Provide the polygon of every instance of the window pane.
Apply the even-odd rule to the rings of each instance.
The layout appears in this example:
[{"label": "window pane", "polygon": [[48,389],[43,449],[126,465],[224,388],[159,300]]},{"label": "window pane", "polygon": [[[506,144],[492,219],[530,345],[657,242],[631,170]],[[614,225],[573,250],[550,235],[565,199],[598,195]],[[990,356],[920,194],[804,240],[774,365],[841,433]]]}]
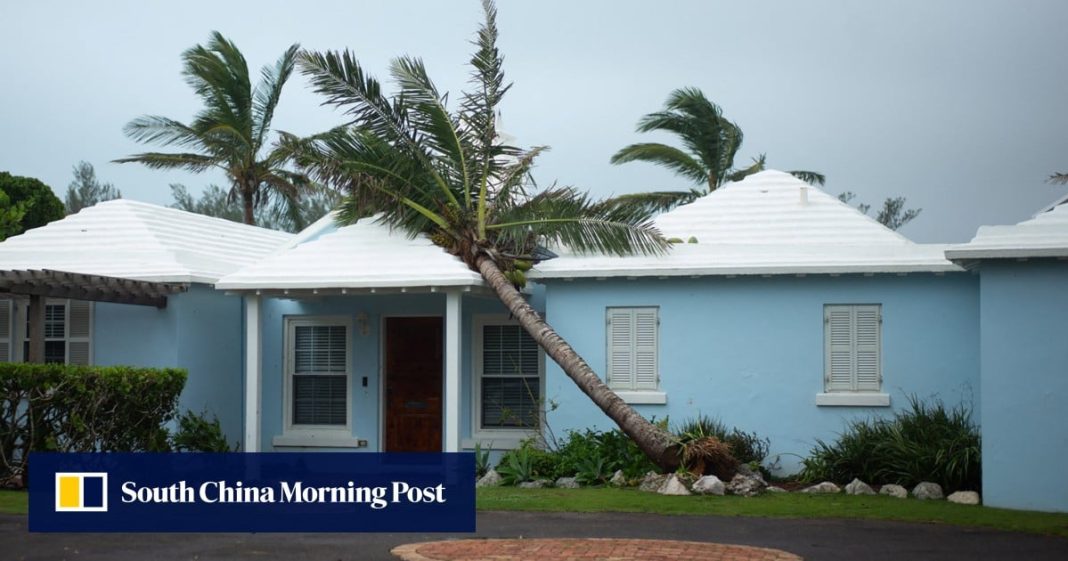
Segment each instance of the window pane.
[{"label": "window pane", "polygon": [[295,375],[293,379],[294,394],[293,409],[293,424],[322,425],[345,425],[347,404],[346,387],[347,376],[342,375]]},{"label": "window pane", "polygon": [[61,341],[46,341],[45,346],[44,363],[59,363],[61,364],[66,362],[65,349],[66,345],[65,341],[59,340]]},{"label": "window pane", "polygon": [[51,305],[46,305],[45,322],[45,338],[65,338],[65,305]]},{"label": "window pane", "polygon": [[538,377],[483,377],[481,386],[482,428],[534,428],[538,427],[539,413],[540,390]]},{"label": "window pane", "polygon": [[294,364],[296,373],[346,372],[346,326],[296,326],[294,341]]},{"label": "window pane", "polygon": [[538,376],[538,347],[536,343],[521,327],[513,325],[491,325],[483,327],[483,376]]}]

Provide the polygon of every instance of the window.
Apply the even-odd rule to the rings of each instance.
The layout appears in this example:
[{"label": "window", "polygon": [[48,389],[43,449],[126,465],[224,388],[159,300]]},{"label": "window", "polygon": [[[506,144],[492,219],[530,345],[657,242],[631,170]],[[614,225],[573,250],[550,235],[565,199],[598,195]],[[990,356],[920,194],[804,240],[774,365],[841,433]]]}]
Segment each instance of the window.
[{"label": "window", "polygon": [[475,420],[476,434],[504,430],[519,431],[534,431],[539,429],[541,417],[541,378],[543,360],[539,346],[516,322],[502,318],[480,317],[475,320],[474,352],[476,416]]},{"label": "window", "polygon": [[286,365],[288,427],[295,429],[329,429],[347,430],[350,422],[350,409],[349,405],[351,361],[349,346],[350,324],[347,319],[317,318],[289,318],[287,322]]},{"label": "window", "polygon": [[609,387],[618,391],[658,390],[659,384],[658,361],[658,334],[659,328],[658,307],[636,307],[634,308],[607,308],[606,314],[607,330],[607,370],[606,381]]},{"label": "window", "polygon": [[13,301],[9,299],[0,299],[0,362],[10,362],[13,360],[12,353],[13,349],[12,340],[12,331]]},{"label": "window", "polygon": [[[44,363],[91,364],[91,345],[92,303],[87,301],[73,300],[58,300],[48,299],[45,306],[44,339]],[[28,302],[23,301],[17,304],[25,318],[25,329],[21,343],[22,361],[29,357],[29,329]],[[11,315],[17,308],[13,301],[9,301],[5,312],[4,305],[0,303],[0,324],[4,324],[4,313]],[[4,327],[0,325],[0,360],[4,360]],[[9,331],[7,341],[11,345]]]},{"label": "window", "polygon": [[[821,405],[889,405],[889,397],[879,393],[882,386],[881,361],[881,327],[882,322],[881,305],[826,305],[824,309],[825,349],[824,392],[816,402]],[[833,394],[868,394],[876,397],[866,399],[836,398]]]}]

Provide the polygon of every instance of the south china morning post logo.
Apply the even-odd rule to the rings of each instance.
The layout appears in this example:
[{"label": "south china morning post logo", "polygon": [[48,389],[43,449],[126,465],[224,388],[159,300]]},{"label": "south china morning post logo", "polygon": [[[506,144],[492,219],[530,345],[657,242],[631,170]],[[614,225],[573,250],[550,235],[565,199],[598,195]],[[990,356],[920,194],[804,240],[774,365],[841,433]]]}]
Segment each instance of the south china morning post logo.
[{"label": "south china morning post logo", "polygon": [[60,472],[55,474],[55,512],[108,512],[107,490],[108,474],[103,472]]}]

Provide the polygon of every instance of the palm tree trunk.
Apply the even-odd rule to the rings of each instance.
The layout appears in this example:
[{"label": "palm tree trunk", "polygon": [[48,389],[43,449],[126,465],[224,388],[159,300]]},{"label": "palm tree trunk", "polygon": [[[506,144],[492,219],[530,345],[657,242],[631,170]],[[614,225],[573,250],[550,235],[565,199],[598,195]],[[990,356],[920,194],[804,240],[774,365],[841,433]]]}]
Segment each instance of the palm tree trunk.
[{"label": "palm tree trunk", "polygon": [[667,472],[677,468],[680,462],[679,450],[670,435],[643,417],[607,386],[586,362],[526,301],[521,294],[505,276],[493,260],[486,256],[480,256],[476,263],[483,278],[528,333],[598,407],[621,428],[654,463]]},{"label": "palm tree trunk", "polygon": [[242,195],[244,218],[244,223],[250,225],[255,225],[254,204],[253,196],[251,191],[246,191]]}]

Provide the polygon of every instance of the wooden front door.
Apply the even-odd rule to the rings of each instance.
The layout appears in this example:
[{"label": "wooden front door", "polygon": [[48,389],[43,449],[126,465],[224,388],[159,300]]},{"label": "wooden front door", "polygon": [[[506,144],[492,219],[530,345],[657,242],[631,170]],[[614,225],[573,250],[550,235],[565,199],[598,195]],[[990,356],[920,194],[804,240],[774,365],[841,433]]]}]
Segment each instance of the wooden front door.
[{"label": "wooden front door", "polygon": [[441,317],[386,317],[385,332],[385,451],[390,452],[440,452],[442,439],[443,324]]}]

